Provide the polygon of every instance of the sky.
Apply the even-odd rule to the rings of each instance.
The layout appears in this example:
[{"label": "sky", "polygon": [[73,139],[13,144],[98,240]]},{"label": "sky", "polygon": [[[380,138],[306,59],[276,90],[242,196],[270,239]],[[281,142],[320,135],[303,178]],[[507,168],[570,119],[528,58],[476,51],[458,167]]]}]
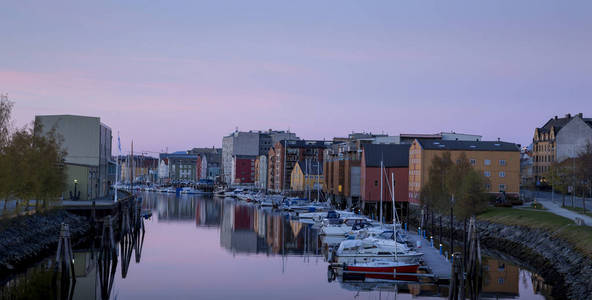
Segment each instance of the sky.
[{"label": "sky", "polygon": [[329,139],[356,131],[393,134],[451,131],[483,135],[486,140],[500,139],[525,145],[531,142],[535,127],[540,127],[553,116],[580,113],[592,117],[592,1],[340,1],[2,1],[0,7],[0,93],[7,93],[14,106],[15,126],[23,126],[42,114],[73,114],[97,116],[113,130],[114,142],[119,131],[125,152],[133,138],[135,151],[151,153],[221,145],[222,137],[236,130],[289,130],[306,139]]}]

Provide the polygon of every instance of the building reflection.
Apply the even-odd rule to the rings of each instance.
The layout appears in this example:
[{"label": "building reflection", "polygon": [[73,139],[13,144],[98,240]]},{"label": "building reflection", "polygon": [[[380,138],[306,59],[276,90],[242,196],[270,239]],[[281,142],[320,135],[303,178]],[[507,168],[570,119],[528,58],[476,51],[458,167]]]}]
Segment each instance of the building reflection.
[{"label": "building reflection", "polygon": [[484,281],[483,282],[482,293],[485,297],[502,298],[515,298],[519,296],[519,287],[520,271],[519,267],[507,263],[501,260],[491,258],[487,258],[483,262]]},{"label": "building reflection", "polygon": [[288,216],[273,212],[270,210],[259,209],[255,206],[236,203],[233,201],[223,201],[221,222],[220,227],[220,245],[233,253],[265,253],[271,255],[289,255],[320,254],[318,244],[318,230],[312,229],[310,225],[291,220]]}]

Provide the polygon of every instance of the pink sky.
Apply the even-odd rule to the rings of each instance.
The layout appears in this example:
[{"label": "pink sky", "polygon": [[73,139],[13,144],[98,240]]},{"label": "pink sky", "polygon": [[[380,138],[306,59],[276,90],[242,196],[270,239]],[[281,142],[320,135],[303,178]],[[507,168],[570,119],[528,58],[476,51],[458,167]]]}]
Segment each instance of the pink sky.
[{"label": "pink sky", "polygon": [[20,2],[6,4],[0,15],[5,25],[0,27],[4,40],[0,49],[0,93],[7,93],[15,105],[14,118],[19,126],[31,121],[36,114],[76,114],[98,116],[113,129],[114,141],[119,130],[125,150],[134,138],[136,151],[158,152],[167,148],[172,151],[204,146],[220,146],[222,138],[237,127],[241,130],[289,129],[303,138],[328,139],[355,131],[385,132],[391,134],[451,131],[481,134],[486,139],[501,139],[522,144],[529,144],[534,129],[553,116],[580,112],[592,117],[592,60],[588,57],[592,50],[590,2],[576,1],[565,4],[549,1],[499,1],[488,3],[454,1],[446,5],[436,1],[396,4],[389,1],[368,3],[342,1],[319,4],[315,2],[284,3],[268,2],[203,3],[181,2],[173,6],[151,3],[32,3]]}]

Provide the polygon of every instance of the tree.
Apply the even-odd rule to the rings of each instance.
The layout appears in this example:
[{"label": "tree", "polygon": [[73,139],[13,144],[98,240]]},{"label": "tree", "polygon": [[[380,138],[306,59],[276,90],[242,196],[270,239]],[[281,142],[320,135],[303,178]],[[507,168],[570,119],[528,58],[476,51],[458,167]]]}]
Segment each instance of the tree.
[{"label": "tree", "polygon": [[17,213],[21,206],[28,208],[30,200],[35,199],[37,209],[47,208],[50,200],[56,199],[64,191],[66,186],[65,182],[66,176],[63,163],[66,153],[61,147],[61,138],[52,130],[41,136],[42,129],[39,124],[33,124],[11,132],[9,123],[12,106],[6,99],[0,99],[0,196],[4,201],[4,209],[6,209],[8,198],[13,197],[17,199]]},{"label": "tree", "polygon": [[568,167],[566,163],[567,160],[561,163],[556,162],[552,164],[547,172],[546,171],[545,178],[549,184],[553,186],[554,190],[562,193],[562,206],[565,206],[565,196],[568,192],[568,188],[571,182],[570,175],[572,173],[571,167]]},{"label": "tree", "polygon": [[13,106],[13,102],[11,102],[4,96],[0,96],[0,152],[7,145],[10,139],[11,115]]},{"label": "tree", "polygon": [[37,209],[41,208],[40,201],[43,201],[43,209],[49,208],[48,201],[55,199],[66,189],[66,175],[64,165],[64,161],[66,153],[61,147],[62,139],[56,133],[54,129],[50,130],[46,135],[41,136],[42,129],[41,125],[36,123],[33,126],[32,148],[31,159],[36,169],[35,176],[38,183],[34,192],[37,203]]},{"label": "tree", "polygon": [[462,179],[459,195],[458,199],[455,204],[455,209],[456,215],[462,218],[468,218],[476,215],[486,210],[488,205],[488,200],[487,196],[486,185],[489,181],[486,177],[479,172],[471,168],[465,174]]},{"label": "tree", "polygon": [[428,173],[428,180],[426,184],[422,189],[420,193],[420,200],[423,206],[430,207],[441,213],[445,213],[449,207],[450,199],[450,194],[446,182],[447,175],[453,165],[450,152],[445,152],[440,156],[435,156],[432,160]]},{"label": "tree", "polygon": [[424,206],[428,205],[436,209],[440,213],[445,215],[451,207],[451,198],[454,194],[455,201],[454,206],[456,215],[463,218],[478,214],[486,209],[487,205],[487,198],[486,185],[488,181],[481,173],[475,170],[464,152],[460,154],[456,162],[452,161],[450,152],[445,152],[440,156],[435,156],[430,167],[427,182],[422,189],[420,194],[420,198]]},{"label": "tree", "polygon": [[7,207],[7,202],[11,194],[10,185],[10,180],[11,174],[8,167],[8,161],[5,155],[6,148],[10,140],[10,122],[13,103],[7,100],[4,96],[0,96],[0,197],[4,203],[4,211]]}]

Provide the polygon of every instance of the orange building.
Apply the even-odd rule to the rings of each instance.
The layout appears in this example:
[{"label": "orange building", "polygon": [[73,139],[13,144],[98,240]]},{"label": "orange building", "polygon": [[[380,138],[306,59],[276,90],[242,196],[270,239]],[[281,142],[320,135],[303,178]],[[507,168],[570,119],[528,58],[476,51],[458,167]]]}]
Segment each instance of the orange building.
[{"label": "orange building", "polygon": [[419,205],[420,201],[419,198],[421,189],[423,185],[427,184],[429,176],[428,172],[431,165],[432,159],[436,156],[441,156],[445,151],[450,152],[452,161],[457,161],[464,151],[472,166],[476,169],[484,173],[482,174],[489,179],[489,183],[487,187],[488,192],[493,193],[498,193],[503,191],[511,195],[518,195],[520,186],[520,145],[512,143],[497,141],[467,141],[445,140],[416,140],[412,144],[409,151],[409,195],[410,203]]}]

